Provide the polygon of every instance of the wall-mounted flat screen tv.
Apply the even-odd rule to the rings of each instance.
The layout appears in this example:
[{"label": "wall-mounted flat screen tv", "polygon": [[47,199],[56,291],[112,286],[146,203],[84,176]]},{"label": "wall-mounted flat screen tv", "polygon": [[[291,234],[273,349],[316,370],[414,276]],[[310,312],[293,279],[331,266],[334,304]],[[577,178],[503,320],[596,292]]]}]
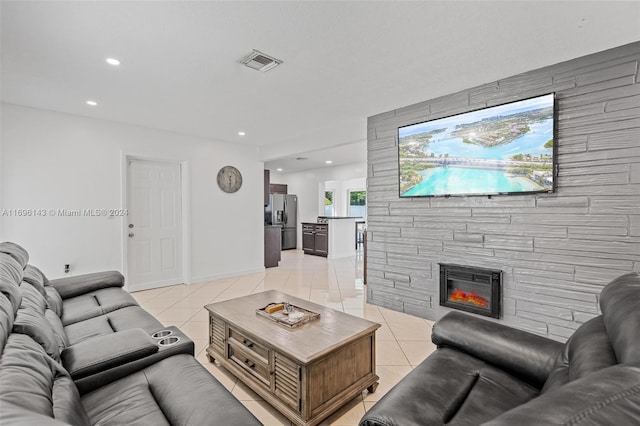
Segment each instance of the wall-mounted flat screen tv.
[{"label": "wall-mounted flat screen tv", "polygon": [[554,93],[537,97],[410,125],[398,128],[399,172],[399,197],[421,197],[544,193],[555,191],[554,178],[557,174],[554,141]]}]

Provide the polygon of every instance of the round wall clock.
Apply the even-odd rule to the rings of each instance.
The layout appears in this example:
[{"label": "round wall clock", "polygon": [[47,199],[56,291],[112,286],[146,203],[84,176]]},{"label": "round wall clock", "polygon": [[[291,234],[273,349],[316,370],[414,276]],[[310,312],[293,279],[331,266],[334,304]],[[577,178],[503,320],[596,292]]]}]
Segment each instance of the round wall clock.
[{"label": "round wall clock", "polygon": [[229,193],[233,193],[238,191],[242,185],[242,176],[239,170],[232,166],[225,166],[218,171],[217,177],[217,181],[218,185],[224,192]]}]

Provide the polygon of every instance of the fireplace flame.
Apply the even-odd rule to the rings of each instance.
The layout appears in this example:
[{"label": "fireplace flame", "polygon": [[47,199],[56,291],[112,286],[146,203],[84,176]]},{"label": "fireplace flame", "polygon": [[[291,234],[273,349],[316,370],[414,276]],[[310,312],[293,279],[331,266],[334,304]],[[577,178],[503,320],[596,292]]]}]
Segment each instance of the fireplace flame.
[{"label": "fireplace flame", "polygon": [[478,295],[474,292],[467,293],[459,289],[455,289],[450,296],[449,300],[453,301],[466,303],[485,308],[488,306],[488,300]]}]

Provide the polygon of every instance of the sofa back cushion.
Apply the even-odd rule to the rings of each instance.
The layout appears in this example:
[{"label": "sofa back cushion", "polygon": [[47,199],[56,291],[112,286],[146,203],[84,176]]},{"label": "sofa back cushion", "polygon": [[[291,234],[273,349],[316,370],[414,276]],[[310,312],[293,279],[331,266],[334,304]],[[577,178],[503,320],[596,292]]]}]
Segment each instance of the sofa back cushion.
[{"label": "sofa back cushion", "polygon": [[33,265],[28,264],[25,268],[23,280],[30,284],[44,296],[47,302],[48,307],[56,313],[58,317],[62,317],[62,309],[63,305],[61,297],[55,288],[50,285],[50,282],[43,272]]},{"label": "sofa back cushion", "polygon": [[600,297],[600,304],[602,315],[594,318],[581,325],[566,343],[563,353],[559,357],[553,370],[545,383],[542,392],[551,390],[605,368],[618,364],[640,363],[640,298],[640,273],[631,273],[619,277],[610,282],[602,291]]},{"label": "sofa back cushion", "polygon": [[0,354],[4,347],[13,327],[15,315],[21,303],[22,299],[19,289],[19,283],[22,278],[23,272],[16,260],[4,253],[0,253]]},{"label": "sofa back cushion", "polygon": [[0,294],[0,353],[2,353],[3,348],[4,348],[13,326],[14,316],[13,308],[9,300],[4,296]]},{"label": "sofa back cushion", "polygon": [[47,285],[45,288],[45,294],[47,302],[48,307],[55,312],[57,316],[61,318],[63,313],[63,304],[62,299],[60,295],[54,287]]},{"label": "sofa back cushion", "polygon": [[24,270],[23,280],[27,282],[33,286],[45,297],[45,286],[48,282],[48,280],[40,270],[32,265],[27,265]]},{"label": "sofa back cushion", "polygon": [[640,273],[629,273],[615,279],[604,288],[600,296],[600,305],[604,320],[604,325],[619,363],[627,364],[640,362]]},{"label": "sofa back cushion", "polygon": [[0,252],[0,293],[10,301],[14,313],[17,311],[21,304],[21,296],[19,286],[23,277],[23,270],[19,263],[14,258],[7,254]]},{"label": "sofa back cushion", "polygon": [[62,354],[62,351],[70,345],[68,338],[64,330],[64,327],[61,320],[57,314],[51,309],[47,309],[45,312],[45,316],[53,332],[55,340],[58,346],[60,355]]},{"label": "sofa back cushion", "polygon": [[560,355],[552,372],[543,386],[542,393],[583,377],[600,370],[617,364],[617,360],[605,329],[602,315],[590,320],[577,329],[567,342],[563,351]]},{"label": "sofa back cushion", "polygon": [[49,356],[56,360],[60,360],[60,339],[57,339],[51,324],[50,320],[46,318],[47,302],[43,295],[34,287],[24,280],[20,288],[22,299],[22,304],[18,310],[14,321],[13,328],[14,333],[26,334],[41,345]]},{"label": "sofa back cushion", "polygon": [[11,332],[0,356],[0,407],[6,404],[20,407],[30,412],[53,418],[74,425],[89,425],[90,423],[82,404],[77,388],[64,368],[45,353],[42,347],[27,335]]},{"label": "sofa back cushion", "polygon": [[17,244],[10,242],[2,242],[0,245],[0,253],[5,253],[9,255],[17,261],[20,265],[21,269],[24,269],[28,263],[29,257],[28,252],[23,248]]}]

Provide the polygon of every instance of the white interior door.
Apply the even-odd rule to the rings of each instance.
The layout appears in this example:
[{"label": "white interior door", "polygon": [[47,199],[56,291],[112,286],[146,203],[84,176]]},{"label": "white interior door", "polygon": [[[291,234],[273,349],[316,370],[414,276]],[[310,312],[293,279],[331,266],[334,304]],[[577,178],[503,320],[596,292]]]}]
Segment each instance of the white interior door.
[{"label": "white interior door", "polygon": [[153,288],[182,283],[182,262],[181,175],[180,164],[137,160],[128,160],[128,283],[131,291]]}]

